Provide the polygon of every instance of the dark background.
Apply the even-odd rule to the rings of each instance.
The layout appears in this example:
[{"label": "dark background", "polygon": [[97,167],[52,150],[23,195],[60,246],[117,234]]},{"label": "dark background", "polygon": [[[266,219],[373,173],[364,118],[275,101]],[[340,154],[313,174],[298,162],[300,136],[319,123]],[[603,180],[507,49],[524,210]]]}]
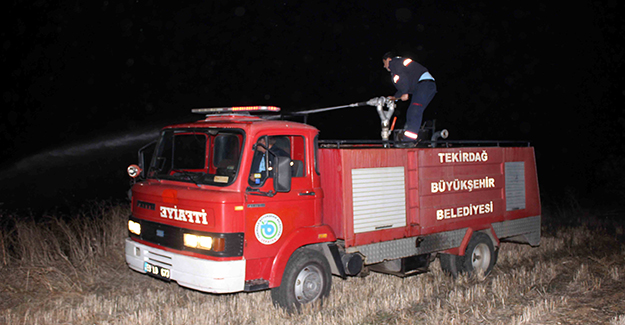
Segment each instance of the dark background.
[{"label": "dark background", "polygon": [[[438,93],[425,113],[425,119],[436,119],[438,128],[448,128],[452,140],[528,140],[535,146],[543,201],[572,197],[587,206],[619,205],[625,195],[625,109],[623,2],[584,0],[565,5],[548,2],[484,2],[396,1],[371,5],[364,2],[325,4],[321,1],[284,1],[277,3],[204,1],[199,4],[134,1],[15,1],[3,5],[2,62],[4,81],[0,122],[0,208],[46,209],[55,206],[74,206],[92,199],[124,198],[129,185],[125,167],[136,162],[136,150],[156,136],[157,129],[168,124],[202,118],[190,113],[190,108],[268,104],[290,111],[348,104],[395,93],[388,72],[382,68],[381,55],[390,50],[426,65],[437,81]],[[308,122],[321,130],[321,138],[379,139],[380,121],[373,107],[362,107],[312,116]],[[406,102],[397,109],[400,124],[404,123]]]}]

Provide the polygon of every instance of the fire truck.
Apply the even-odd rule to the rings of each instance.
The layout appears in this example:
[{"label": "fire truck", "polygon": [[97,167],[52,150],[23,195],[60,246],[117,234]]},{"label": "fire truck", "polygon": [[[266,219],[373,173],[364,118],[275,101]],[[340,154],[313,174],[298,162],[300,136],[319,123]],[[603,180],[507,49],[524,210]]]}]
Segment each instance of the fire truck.
[{"label": "fire truck", "polygon": [[207,116],[199,121],[164,127],[157,142],[139,150],[139,163],[127,169],[134,181],[131,190],[132,212],[128,222],[129,237],[125,241],[125,256],[130,269],[206,293],[250,292],[271,289],[273,304],[294,311],[303,305],[321,301],[329,295],[332,277],[364,276],[371,271],[404,276],[427,271],[429,264],[438,259],[443,270],[454,276],[460,273],[489,273],[497,260],[498,248],[503,241],[540,245],[541,211],[534,153],[530,143],[442,141],[439,132],[429,140],[410,146],[390,140],[389,118],[394,107],[388,99],[382,97],[365,103],[376,106],[382,120],[382,141],[320,141],[318,129],[305,123],[253,115],[249,112],[278,112],[279,108],[270,106],[194,109]]}]

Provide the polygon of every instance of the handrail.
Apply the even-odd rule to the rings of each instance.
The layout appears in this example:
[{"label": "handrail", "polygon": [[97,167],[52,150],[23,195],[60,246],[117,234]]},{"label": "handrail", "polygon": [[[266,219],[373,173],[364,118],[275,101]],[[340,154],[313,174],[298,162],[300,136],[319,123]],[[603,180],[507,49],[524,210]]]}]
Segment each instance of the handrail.
[{"label": "handrail", "polygon": [[421,148],[442,148],[465,147],[473,146],[476,147],[530,147],[531,145],[529,141],[523,140],[448,140],[434,141],[426,140],[417,142],[416,145],[412,146],[408,143],[402,142],[375,140],[319,140],[319,144],[320,148],[328,148],[345,149],[356,148],[360,149],[375,148],[408,148],[412,147]]}]

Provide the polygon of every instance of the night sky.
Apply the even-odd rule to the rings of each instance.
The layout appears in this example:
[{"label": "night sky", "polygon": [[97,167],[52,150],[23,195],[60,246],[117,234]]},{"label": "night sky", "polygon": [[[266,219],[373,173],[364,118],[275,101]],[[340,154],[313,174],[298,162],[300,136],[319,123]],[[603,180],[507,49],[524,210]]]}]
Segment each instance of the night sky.
[{"label": "night sky", "polygon": [[[270,4],[253,1],[204,1],[200,3],[137,1],[60,1],[15,1],[3,5],[2,58],[4,82],[0,118],[0,208],[62,205],[97,198],[123,198],[129,183],[124,167],[136,162],[136,150],[155,136],[156,130],[168,124],[202,118],[189,112],[191,108],[267,104],[291,111],[349,104],[395,93],[388,72],[382,68],[381,56],[389,50],[416,60],[428,68],[437,81],[438,93],[424,114],[424,119],[436,119],[439,127],[448,129],[452,140],[529,140],[536,149],[541,191],[550,198],[574,195],[588,205],[611,196],[613,203],[625,196],[625,142],[624,3],[615,1],[579,1],[565,6],[549,2],[393,1],[370,5],[365,2],[284,1]],[[380,121],[373,107],[360,107],[313,116],[307,121],[321,130],[321,139],[379,139]],[[407,102],[398,106],[398,120],[403,123]]]}]

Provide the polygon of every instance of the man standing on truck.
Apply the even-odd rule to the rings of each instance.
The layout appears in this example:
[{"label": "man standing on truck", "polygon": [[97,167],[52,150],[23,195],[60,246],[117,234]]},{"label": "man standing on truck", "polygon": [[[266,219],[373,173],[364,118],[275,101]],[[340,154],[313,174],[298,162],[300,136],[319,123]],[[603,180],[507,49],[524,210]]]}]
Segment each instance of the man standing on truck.
[{"label": "man standing on truck", "polygon": [[412,96],[410,105],[407,111],[406,118],[406,126],[404,132],[399,134],[399,141],[417,141],[424,111],[433,98],[437,91],[435,80],[425,67],[409,58],[405,58],[396,56],[391,52],[386,52],[383,57],[384,68],[390,72],[392,77],[393,83],[397,90],[394,96],[389,96],[390,99],[395,100],[400,99],[405,102]]}]

